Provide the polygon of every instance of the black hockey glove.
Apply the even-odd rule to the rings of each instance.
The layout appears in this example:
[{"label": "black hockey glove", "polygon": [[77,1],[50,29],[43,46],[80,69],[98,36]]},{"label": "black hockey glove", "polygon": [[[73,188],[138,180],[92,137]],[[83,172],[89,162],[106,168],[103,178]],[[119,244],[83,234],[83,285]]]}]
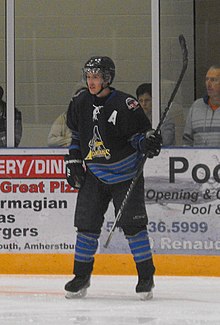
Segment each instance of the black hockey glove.
[{"label": "black hockey glove", "polygon": [[151,130],[147,132],[146,135],[140,143],[140,151],[145,154],[146,154],[148,158],[152,158],[159,155],[159,154],[161,150],[162,143],[162,139],[161,134],[155,134],[155,130]]},{"label": "black hockey glove", "polygon": [[64,158],[65,163],[66,167],[66,179],[70,186],[76,189],[80,189],[83,185],[85,180],[85,170],[83,166],[83,162],[82,159],[76,159],[74,156],[70,155],[65,155]]}]

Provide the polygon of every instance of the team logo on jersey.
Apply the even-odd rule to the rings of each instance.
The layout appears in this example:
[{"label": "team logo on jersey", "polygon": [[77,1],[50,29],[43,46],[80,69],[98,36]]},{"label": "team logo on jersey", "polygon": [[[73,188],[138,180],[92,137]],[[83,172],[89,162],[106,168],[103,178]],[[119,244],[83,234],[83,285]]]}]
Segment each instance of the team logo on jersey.
[{"label": "team logo on jersey", "polygon": [[133,110],[135,111],[139,106],[139,104],[137,100],[133,98],[129,97],[127,98],[126,99],[126,104],[129,110]]},{"label": "team logo on jersey", "polygon": [[102,106],[96,106],[94,105],[92,106],[96,109],[93,110],[93,121],[98,120],[98,116],[97,118],[98,114],[100,114],[100,109],[104,107]]},{"label": "team logo on jersey", "polygon": [[103,157],[107,160],[111,158],[110,150],[106,148],[100,135],[98,128],[98,126],[95,126],[93,130],[93,137],[89,142],[89,147],[90,149],[88,154],[85,159],[86,160],[91,160],[98,157],[99,158]]}]

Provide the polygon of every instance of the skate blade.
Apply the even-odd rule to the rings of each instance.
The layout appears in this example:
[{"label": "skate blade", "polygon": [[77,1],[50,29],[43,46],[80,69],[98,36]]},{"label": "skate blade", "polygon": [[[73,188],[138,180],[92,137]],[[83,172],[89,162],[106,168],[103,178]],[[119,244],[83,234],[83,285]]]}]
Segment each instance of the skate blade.
[{"label": "skate blade", "polygon": [[153,297],[153,292],[151,291],[149,292],[143,292],[137,293],[138,296],[140,300],[144,301],[147,300],[151,300]]},{"label": "skate blade", "polygon": [[67,291],[65,297],[67,299],[80,299],[84,298],[87,294],[87,289],[81,289],[81,290],[77,292],[73,292]]}]

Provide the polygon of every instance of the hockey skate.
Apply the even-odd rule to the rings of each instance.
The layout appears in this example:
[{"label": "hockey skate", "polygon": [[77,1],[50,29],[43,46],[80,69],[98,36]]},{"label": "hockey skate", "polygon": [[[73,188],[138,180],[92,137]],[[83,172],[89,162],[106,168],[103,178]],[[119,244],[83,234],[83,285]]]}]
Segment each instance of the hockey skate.
[{"label": "hockey skate", "polygon": [[141,300],[149,300],[153,298],[153,294],[152,289],[153,289],[155,285],[154,284],[153,277],[149,278],[151,279],[139,279],[138,283],[136,287],[136,292],[140,299]]},{"label": "hockey skate", "polygon": [[75,276],[72,280],[67,283],[66,283],[65,287],[66,293],[65,297],[68,299],[83,298],[85,297],[87,293],[87,289],[90,285],[90,275],[82,277],[79,276]]}]

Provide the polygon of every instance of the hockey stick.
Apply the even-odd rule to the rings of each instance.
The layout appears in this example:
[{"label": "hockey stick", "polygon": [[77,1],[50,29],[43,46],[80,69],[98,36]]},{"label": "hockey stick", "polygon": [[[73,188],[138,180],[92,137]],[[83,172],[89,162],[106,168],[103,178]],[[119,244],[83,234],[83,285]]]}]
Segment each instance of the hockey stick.
[{"label": "hockey stick", "polygon": [[[179,88],[186,70],[188,65],[188,51],[186,46],[186,42],[184,37],[181,33],[181,35],[179,35],[179,41],[182,52],[182,56],[183,60],[182,69],[178,79],[175,87],[172,93],[168,102],[167,106],[164,111],[157,127],[155,131],[156,135],[160,130],[162,125],[167,115],[173,101]],[[105,244],[104,245],[105,248],[107,248],[110,242],[117,224],[121,218],[122,214],[134,188],[138,180],[140,175],[142,174],[144,165],[148,157],[148,155],[143,153],[143,157],[138,167],[137,172],[131,183],[129,188],[122,202],[120,209],[119,209],[116,217]]]}]

